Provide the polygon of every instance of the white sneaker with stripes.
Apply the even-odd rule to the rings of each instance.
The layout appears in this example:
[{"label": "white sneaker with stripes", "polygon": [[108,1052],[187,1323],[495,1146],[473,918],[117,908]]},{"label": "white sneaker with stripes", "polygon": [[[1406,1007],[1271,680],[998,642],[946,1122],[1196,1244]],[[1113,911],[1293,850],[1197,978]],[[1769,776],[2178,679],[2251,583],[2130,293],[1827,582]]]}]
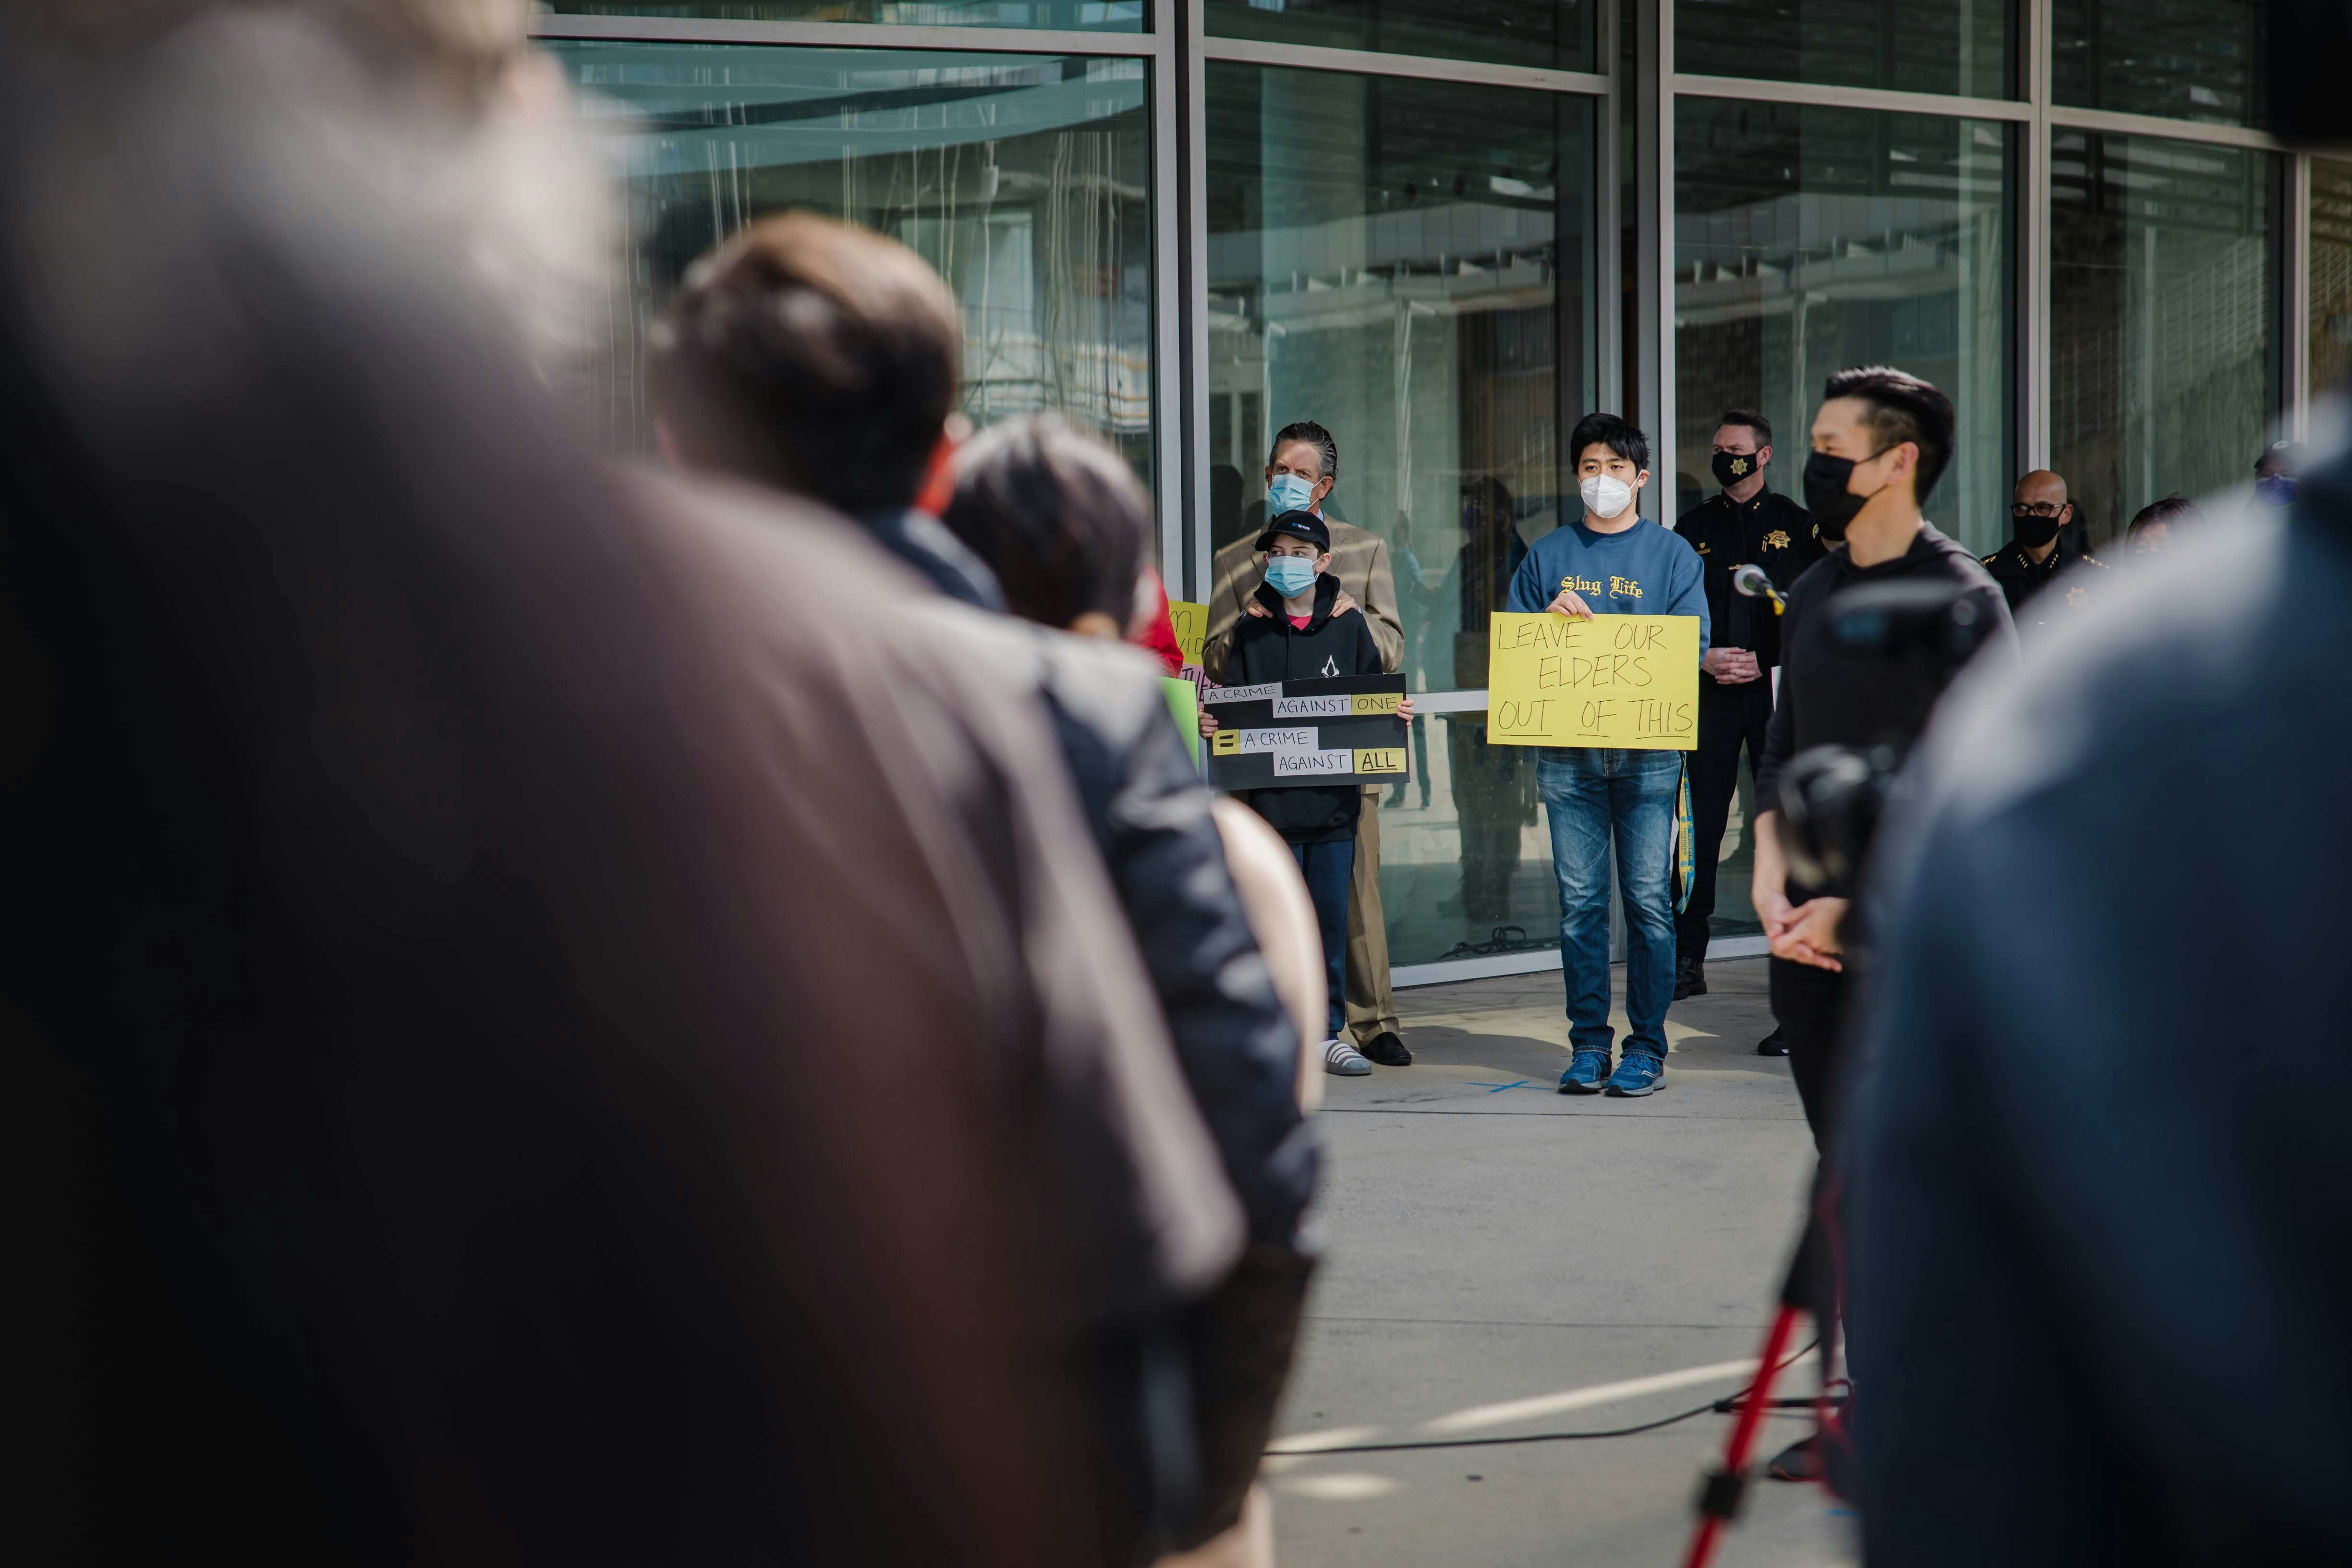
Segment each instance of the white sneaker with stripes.
[{"label": "white sneaker with stripes", "polygon": [[1373,1070],[1371,1062],[1345,1039],[1331,1038],[1322,1044],[1326,1073],[1340,1076],[1369,1076]]}]

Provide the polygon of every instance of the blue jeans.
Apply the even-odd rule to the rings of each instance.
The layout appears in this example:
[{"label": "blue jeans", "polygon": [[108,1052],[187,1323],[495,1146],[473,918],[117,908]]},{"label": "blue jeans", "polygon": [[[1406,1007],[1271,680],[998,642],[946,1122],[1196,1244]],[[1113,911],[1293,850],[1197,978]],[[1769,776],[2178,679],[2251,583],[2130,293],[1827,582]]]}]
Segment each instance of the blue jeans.
[{"label": "blue jeans", "polygon": [[1341,1037],[1345,1020],[1344,999],[1348,913],[1355,847],[1352,837],[1328,843],[1289,843],[1289,847],[1301,870],[1317,918],[1327,971],[1328,1010],[1327,1038]]},{"label": "blue jeans", "polygon": [[1626,1008],[1631,1027],[1625,1048],[1665,1054],[1663,1023],[1672,993],[1676,946],[1670,891],[1672,835],[1684,758],[1680,752],[1548,748],[1538,753],[1537,782],[1549,818],[1561,910],[1560,942],[1571,1048],[1608,1051],[1612,1042],[1607,900],[1611,879],[1610,846],[1613,834],[1628,931]]}]

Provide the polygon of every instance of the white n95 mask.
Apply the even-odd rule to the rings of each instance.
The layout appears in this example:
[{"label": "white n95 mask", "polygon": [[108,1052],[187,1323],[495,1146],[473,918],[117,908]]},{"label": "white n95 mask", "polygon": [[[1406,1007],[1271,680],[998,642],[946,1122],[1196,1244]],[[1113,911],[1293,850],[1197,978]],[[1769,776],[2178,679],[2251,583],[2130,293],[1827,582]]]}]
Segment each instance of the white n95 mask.
[{"label": "white n95 mask", "polygon": [[1611,476],[1598,475],[1584,479],[1580,485],[1580,493],[1585,506],[1591,514],[1603,519],[1612,519],[1622,513],[1632,502],[1634,492],[1632,487]]}]

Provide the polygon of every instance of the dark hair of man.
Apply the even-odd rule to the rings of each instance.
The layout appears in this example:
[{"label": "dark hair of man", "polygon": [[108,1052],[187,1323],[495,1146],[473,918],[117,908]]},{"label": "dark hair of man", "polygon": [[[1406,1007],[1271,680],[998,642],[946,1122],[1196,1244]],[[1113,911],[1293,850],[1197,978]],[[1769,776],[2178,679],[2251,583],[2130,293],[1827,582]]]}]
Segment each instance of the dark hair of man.
[{"label": "dark hair of man", "polygon": [[1718,426],[1738,426],[1749,429],[1759,448],[1771,444],[1772,435],[1770,422],[1763,414],[1753,409],[1733,408],[1725,411],[1718,419]]},{"label": "dark hair of man", "polygon": [[1011,611],[1027,620],[1066,628],[1089,610],[1108,615],[1123,628],[1131,617],[1151,521],[1150,500],[1132,470],[1109,446],[1051,414],[1015,417],[987,428],[958,452],[954,491],[942,521],[995,573]]},{"label": "dark hair of man", "polygon": [[1633,463],[1637,469],[1647,470],[1650,463],[1650,447],[1645,433],[1616,415],[1599,412],[1584,415],[1573,428],[1569,446],[1570,465],[1580,464],[1584,453],[1593,445],[1602,445],[1617,456]]},{"label": "dark hair of man", "polygon": [[1286,426],[1276,433],[1269,450],[1267,462],[1270,467],[1287,446],[1299,442],[1307,442],[1316,447],[1319,454],[1319,473],[1322,478],[1336,479],[1337,459],[1336,441],[1325,426],[1311,421],[1298,421]]},{"label": "dark hair of man", "polygon": [[2158,524],[2186,526],[2203,522],[2202,511],[2185,497],[2176,492],[2140,509],[2130,521],[2126,531],[2126,538],[2149,526]]},{"label": "dark hair of man", "polygon": [[821,500],[854,516],[907,506],[918,493],[958,392],[961,329],[956,304],[945,283],[916,252],[885,237],[811,215],[796,214],[756,223],[695,264],[649,333],[645,374],[652,405],[689,465],[723,470]]},{"label": "dark hair of man", "polygon": [[1824,385],[1823,401],[1855,397],[1868,407],[1862,422],[1874,435],[1880,452],[1907,440],[1916,446],[1919,453],[1915,476],[1915,502],[1923,507],[1948,461],[1954,443],[1955,417],[1952,403],[1938,388],[1920,378],[1887,365],[1848,368],[1830,375]]}]

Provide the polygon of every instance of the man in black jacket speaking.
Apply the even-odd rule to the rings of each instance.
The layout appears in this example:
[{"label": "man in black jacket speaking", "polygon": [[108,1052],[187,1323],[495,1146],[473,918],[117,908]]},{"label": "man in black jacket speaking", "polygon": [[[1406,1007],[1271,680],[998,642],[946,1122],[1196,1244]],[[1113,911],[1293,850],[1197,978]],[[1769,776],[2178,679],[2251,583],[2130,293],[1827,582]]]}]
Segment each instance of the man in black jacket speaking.
[{"label": "man in black jacket speaking", "polygon": [[1811,428],[1812,451],[1803,474],[1809,506],[1824,542],[1846,545],[1811,566],[1790,590],[1780,628],[1782,676],[1758,774],[1759,814],[1752,893],[1771,949],[1771,1005],[1787,1039],[1792,1072],[1818,1145],[1827,1143],[1834,1084],[1832,1055],[1847,1007],[1843,924],[1852,889],[1791,885],[1779,835],[1780,774],[1791,757],[1817,745],[1906,748],[1923,731],[1944,682],[1939,676],[1840,651],[1832,640],[1828,601],[1844,589],[1895,581],[1955,583],[1977,600],[1996,640],[2014,657],[2015,635],[1999,587],[1972,554],[1925,521],[1921,509],[1953,450],[1953,406],[1933,384],[1889,367],[1863,367],[1832,375]]}]

